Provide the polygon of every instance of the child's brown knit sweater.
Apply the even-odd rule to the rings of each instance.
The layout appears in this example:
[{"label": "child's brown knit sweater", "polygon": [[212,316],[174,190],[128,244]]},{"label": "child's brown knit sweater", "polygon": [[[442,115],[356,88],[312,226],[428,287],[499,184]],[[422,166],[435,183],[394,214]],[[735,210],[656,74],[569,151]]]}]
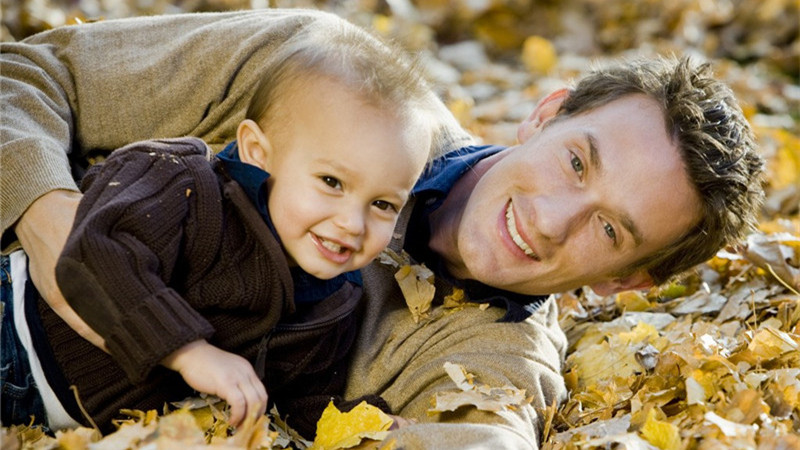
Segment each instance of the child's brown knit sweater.
[{"label": "child's brown knit sweater", "polygon": [[[354,310],[361,296],[361,287],[347,283],[330,297],[303,310],[295,311],[291,276],[281,247],[241,187],[226,176],[219,161],[209,162],[210,152],[202,141],[189,138],[136,143],[115,152],[100,169],[92,169],[84,182],[85,191],[72,232],[56,269],[59,285],[71,306],[105,341],[111,356],[82,340],[40,300],[40,314],[54,357],[68,384],[77,386],[82,404],[105,430],[121,408],[161,409],[165,401],[178,401],[191,392],[178,374],[159,366],[159,362],[186,343],[202,338],[221,348],[249,359],[258,373],[265,375],[269,398],[278,402],[279,409],[309,413],[312,426],[321,410],[308,403],[308,396],[324,395],[321,406],[342,390],[346,369],[339,367],[352,343],[355,330]],[[301,401],[303,411],[295,411],[294,401]]]}]

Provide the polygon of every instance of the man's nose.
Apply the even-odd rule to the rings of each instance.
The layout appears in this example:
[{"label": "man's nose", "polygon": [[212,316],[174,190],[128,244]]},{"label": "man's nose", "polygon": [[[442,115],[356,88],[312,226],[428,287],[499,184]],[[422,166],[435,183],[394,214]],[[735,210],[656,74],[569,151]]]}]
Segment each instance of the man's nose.
[{"label": "man's nose", "polygon": [[334,220],[335,225],[351,235],[356,236],[364,234],[366,226],[366,222],[365,213],[360,206],[347,206],[340,209]]},{"label": "man's nose", "polygon": [[566,240],[572,232],[584,222],[590,207],[584,197],[576,193],[540,196],[534,199],[533,204],[534,225],[539,234],[550,241],[556,243],[560,243]]}]

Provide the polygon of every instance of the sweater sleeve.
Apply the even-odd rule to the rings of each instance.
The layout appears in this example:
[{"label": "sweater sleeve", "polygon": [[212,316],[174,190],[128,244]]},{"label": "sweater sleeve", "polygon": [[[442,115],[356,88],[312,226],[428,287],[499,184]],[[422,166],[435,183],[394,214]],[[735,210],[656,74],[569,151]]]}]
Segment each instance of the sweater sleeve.
[{"label": "sweater sleeve", "polygon": [[[457,448],[462,449],[509,448],[520,449],[537,449],[541,438],[542,419],[540,411],[554,402],[561,402],[567,396],[561,369],[567,343],[566,338],[557,321],[557,309],[554,300],[548,300],[531,318],[519,323],[496,322],[504,313],[504,309],[491,307],[485,310],[469,307],[455,311],[436,306],[430,312],[431,319],[415,324],[393,279],[392,272],[376,262],[363,269],[366,293],[366,309],[349,370],[359,375],[349,380],[346,396],[350,398],[370,393],[379,395],[386,400],[395,415],[417,419],[419,423],[391,432],[387,440],[395,439],[396,448],[417,449]],[[495,387],[510,385],[526,391],[532,402],[514,409],[497,412],[482,411],[473,406],[464,406],[453,412],[428,414],[432,399],[438,392],[458,390],[444,370],[444,362],[459,364],[474,375],[476,382]]]},{"label": "sweater sleeve", "polygon": [[[273,62],[275,50],[305,26],[323,27],[341,25],[343,20],[329,13],[302,9],[267,9],[242,12],[182,14],[132,18],[61,27],[35,35],[21,42],[0,44],[0,162],[3,172],[0,182],[0,222],[5,250],[15,241],[12,226],[34,200],[52,189],[76,189],[69,167],[85,166],[86,159],[97,152],[106,153],[129,143],[146,139],[191,136],[199,137],[217,151],[235,137],[236,128],[243,118],[251,97],[265,70]],[[439,100],[435,99],[438,112],[437,154],[459,147],[471,139]]]},{"label": "sweater sleeve", "polygon": [[[182,155],[180,151],[196,149],[189,140],[166,144],[153,142],[133,144],[114,153],[104,164],[94,167],[87,177],[84,196],[79,206],[72,231],[56,267],[56,275],[60,288],[71,307],[104,339],[111,355],[134,383],[142,381],[162,359],[183,345],[198,339],[211,337],[213,327],[168,284],[176,267],[188,228],[200,222],[195,211],[203,204],[219,204],[219,190],[216,178],[203,154]],[[214,220],[211,212],[207,220]]]}]

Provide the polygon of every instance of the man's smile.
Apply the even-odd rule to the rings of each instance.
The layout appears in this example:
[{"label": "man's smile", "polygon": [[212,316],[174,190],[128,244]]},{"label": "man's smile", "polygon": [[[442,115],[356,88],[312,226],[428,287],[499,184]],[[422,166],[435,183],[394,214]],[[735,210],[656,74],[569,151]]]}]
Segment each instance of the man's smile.
[{"label": "man's smile", "polygon": [[507,231],[513,242],[524,254],[530,258],[538,261],[539,257],[527,242],[522,237],[517,229],[515,216],[513,210],[513,205],[511,201],[509,201],[506,208],[505,214]]}]

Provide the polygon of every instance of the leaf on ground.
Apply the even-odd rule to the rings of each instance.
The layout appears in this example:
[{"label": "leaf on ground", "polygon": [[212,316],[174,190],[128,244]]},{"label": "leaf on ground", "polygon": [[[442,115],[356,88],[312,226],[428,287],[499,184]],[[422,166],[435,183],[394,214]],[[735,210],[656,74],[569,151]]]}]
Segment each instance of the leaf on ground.
[{"label": "leaf on ground", "polygon": [[662,450],[678,450],[682,448],[680,434],[678,427],[668,422],[659,420],[656,417],[657,413],[655,407],[649,411],[646,422],[640,431],[643,438],[655,446]]},{"label": "leaf on ground", "polygon": [[317,435],[310,449],[317,450],[335,450],[353,447],[361,443],[362,439],[384,440],[393,421],[387,414],[383,413],[380,409],[365,402],[361,402],[349,412],[341,412],[331,401],[323,412],[317,424]]},{"label": "leaf on ground", "polygon": [[113,450],[123,448],[137,448],[142,444],[151,440],[158,427],[158,423],[154,421],[146,425],[142,422],[128,423],[123,425],[116,431],[105,436],[98,442],[92,445],[92,449],[103,450]]},{"label": "leaf on ground", "polygon": [[474,375],[468,372],[460,365],[446,362],[444,366],[446,373],[460,390],[443,391],[437,392],[431,400],[432,406],[428,410],[428,415],[434,415],[446,411],[454,411],[463,406],[473,406],[480,410],[495,412],[511,409],[530,403],[531,399],[526,397],[525,390],[508,385],[501,387],[494,387],[479,383],[475,379]]},{"label": "leaf on ground", "polygon": [[553,71],[558,63],[558,57],[554,45],[546,38],[539,36],[529,36],[523,43],[522,52],[520,57],[526,68],[534,75],[546,75]]},{"label": "leaf on ground", "polygon": [[745,252],[746,258],[778,279],[785,285],[792,288],[795,292],[800,291],[800,237],[787,233],[775,233],[770,235],[760,234],[753,234],[748,237]]}]

